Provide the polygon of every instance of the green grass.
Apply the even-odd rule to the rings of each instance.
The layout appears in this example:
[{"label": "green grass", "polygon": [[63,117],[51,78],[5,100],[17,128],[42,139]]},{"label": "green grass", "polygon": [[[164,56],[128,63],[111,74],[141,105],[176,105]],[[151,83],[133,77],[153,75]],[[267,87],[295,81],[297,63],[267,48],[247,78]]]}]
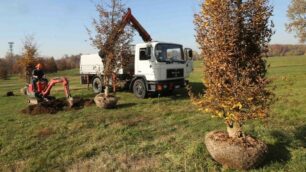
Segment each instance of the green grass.
[{"label": "green grass", "polygon": [[[54,115],[46,115],[29,116],[19,112],[27,106],[25,97],[20,95],[19,90],[25,83],[17,77],[13,77],[9,80],[0,80],[0,171],[64,171],[68,170],[75,171],[112,171],[116,170],[125,171],[223,171],[222,167],[212,160],[207,151],[203,141],[206,132],[213,130],[225,130],[225,126],[222,120],[210,117],[210,115],[199,112],[191,103],[184,90],[180,90],[174,95],[169,97],[153,98],[143,100],[135,98],[130,92],[119,92],[120,101],[117,110],[103,110],[93,106],[84,109],[61,112]],[[275,57],[268,60],[271,65],[269,71],[269,77],[274,80],[273,85],[277,86],[275,92],[278,98],[271,110],[271,117],[263,122],[254,120],[246,123],[245,132],[265,141],[268,145],[270,151],[263,166],[251,171],[306,171],[306,151],[305,147],[306,137],[306,57]],[[47,77],[61,76],[65,75],[70,79],[73,96],[90,97],[94,96],[88,88],[79,84],[78,70],[71,70],[53,74]],[[196,62],[195,70],[190,79],[194,87],[198,91],[202,89],[201,78],[201,62]],[[52,93],[58,97],[63,97],[63,89],[57,85]],[[7,91],[13,91],[18,95],[14,97],[2,97]]]}]

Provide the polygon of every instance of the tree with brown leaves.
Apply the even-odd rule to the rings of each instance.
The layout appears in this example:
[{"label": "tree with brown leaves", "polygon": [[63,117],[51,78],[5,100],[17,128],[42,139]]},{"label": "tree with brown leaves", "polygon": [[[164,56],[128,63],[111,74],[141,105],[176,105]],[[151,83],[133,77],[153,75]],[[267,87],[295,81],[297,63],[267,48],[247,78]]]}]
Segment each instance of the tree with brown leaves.
[{"label": "tree with brown leaves", "polygon": [[300,42],[302,43],[306,42],[306,1],[304,0],[292,0],[292,1],[287,12],[287,15],[289,19],[289,23],[285,26],[287,26],[287,31],[292,32],[296,32],[296,37],[298,37]]},{"label": "tree with brown leaves", "polygon": [[102,56],[102,60],[104,67],[103,76],[103,80],[105,88],[104,93],[105,97],[108,97],[109,93],[109,89],[111,81],[114,84],[116,76],[120,68],[128,64],[129,57],[131,54],[130,45],[132,41],[133,35],[133,30],[131,26],[122,27],[122,18],[124,14],[127,10],[121,0],[101,0],[101,2],[96,5],[96,9],[99,15],[99,18],[93,20],[92,25],[94,26],[95,36],[92,36],[92,31],[87,29],[90,36],[90,40],[92,41],[92,45],[97,48],[100,52],[100,56]]},{"label": "tree with brown leaves", "polygon": [[33,36],[26,36],[23,42],[23,48],[22,57],[18,62],[19,65],[22,70],[22,71],[21,75],[24,76],[27,83],[30,83],[31,79],[31,75],[32,71],[35,67],[37,60],[38,51],[37,46],[35,40]]},{"label": "tree with brown leaves", "polygon": [[211,113],[215,116],[225,119],[227,126],[229,136],[235,138],[244,136],[241,127],[244,121],[248,119],[265,118],[268,114],[269,106],[271,103],[273,95],[267,87],[270,81],[266,78],[267,68],[266,62],[263,56],[268,50],[268,44],[273,33],[271,26],[273,26],[269,19],[272,14],[272,7],[268,5],[268,0],[206,0],[201,7],[201,11],[195,15],[196,35],[196,39],[200,46],[204,63],[204,83],[207,88],[203,97],[193,100],[203,111]]}]

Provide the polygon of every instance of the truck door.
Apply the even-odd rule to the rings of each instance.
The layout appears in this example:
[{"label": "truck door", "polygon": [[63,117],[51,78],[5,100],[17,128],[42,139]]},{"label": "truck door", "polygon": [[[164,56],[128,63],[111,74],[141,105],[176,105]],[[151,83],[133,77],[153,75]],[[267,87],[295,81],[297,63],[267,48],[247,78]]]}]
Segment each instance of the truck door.
[{"label": "truck door", "polygon": [[152,80],[154,76],[153,70],[151,62],[151,48],[144,47],[142,48],[136,49],[135,64],[135,75],[138,75],[145,76],[147,80]]},{"label": "truck door", "polygon": [[186,64],[186,74],[188,77],[193,70],[193,54],[192,49],[188,48],[185,48],[185,52]]}]

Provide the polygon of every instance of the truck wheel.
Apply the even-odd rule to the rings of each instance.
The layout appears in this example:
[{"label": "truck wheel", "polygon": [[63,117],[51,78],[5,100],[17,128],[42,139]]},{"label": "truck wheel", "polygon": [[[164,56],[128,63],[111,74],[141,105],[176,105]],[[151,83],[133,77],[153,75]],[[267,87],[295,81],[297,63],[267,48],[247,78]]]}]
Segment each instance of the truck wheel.
[{"label": "truck wheel", "polygon": [[144,79],[137,79],[133,84],[133,92],[136,97],[144,99],[145,97],[146,99],[147,93],[147,92],[145,84],[143,80]]},{"label": "truck wheel", "polygon": [[96,93],[101,93],[102,91],[102,82],[100,78],[99,77],[95,77],[97,78],[94,78],[92,84],[93,92]]}]

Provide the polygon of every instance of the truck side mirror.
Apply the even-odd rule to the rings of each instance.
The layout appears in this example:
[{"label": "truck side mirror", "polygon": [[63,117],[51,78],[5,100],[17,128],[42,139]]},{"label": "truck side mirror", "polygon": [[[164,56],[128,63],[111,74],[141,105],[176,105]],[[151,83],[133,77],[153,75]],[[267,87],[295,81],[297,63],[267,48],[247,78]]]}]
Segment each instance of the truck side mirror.
[{"label": "truck side mirror", "polygon": [[185,60],[189,59],[187,60],[192,60],[193,58],[193,53],[192,49],[188,48],[185,48],[185,55],[187,59]]},{"label": "truck side mirror", "polygon": [[190,49],[188,52],[189,59],[193,59],[193,51]]}]

